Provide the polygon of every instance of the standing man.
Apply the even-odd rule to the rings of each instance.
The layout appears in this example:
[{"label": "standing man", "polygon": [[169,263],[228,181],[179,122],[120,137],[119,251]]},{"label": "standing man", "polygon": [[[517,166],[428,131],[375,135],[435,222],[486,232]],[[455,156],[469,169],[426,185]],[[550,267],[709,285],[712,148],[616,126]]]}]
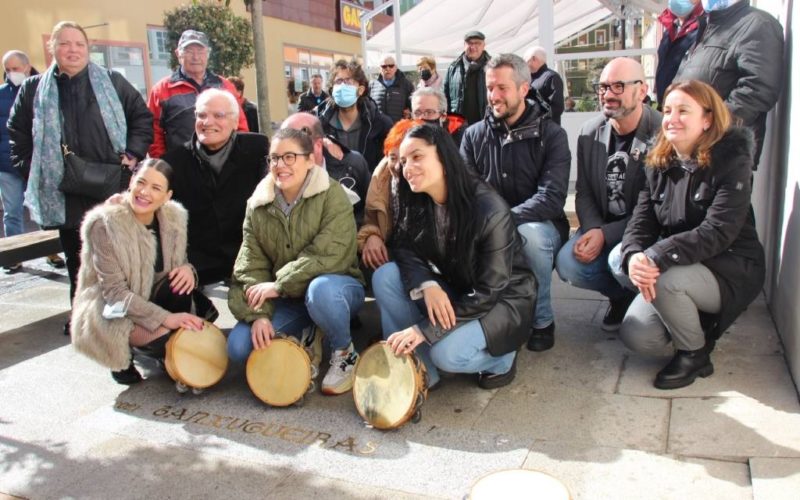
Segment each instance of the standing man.
[{"label": "standing man", "polygon": [[[226,79],[207,70],[208,62],[211,49],[206,34],[193,30],[186,30],[181,35],[176,52],[180,66],[172,75],[164,78],[154,85],[149,95],[148,106],[153,115],[154,140],[149,150],[149,156],[159,158],[166,152],[182,146],[191,139],[194,130],[195,114],[195,103],[198,95],[204,90],[210,88],[220,88],[230,92],[236,98],[236,88]],[[239,112],[237,130],[248,132],[247,122],[244,112]]]},{"label": "standing man", "polygon": [[546,63],[547,54],[544,48],[540,46],[536,46],[527,50],[525,54],[525,59],[530,70],[531,86],[527,98],[531,100],[536,100],[535,94],[538,93],[550,108],[551,116],[554,122],[560,125],[560,120],[561,116],[564,111],[563,80],[557,72],[549,68]]},{"label": "standing man", "polygon": [[249,131],[258,134],[259,130],[258,109],[255,103],[248,100],[244,95],[245,84],[242,78],[234,76],[235,77],[229,77],[228,79],[236,90],[237,100],[245,115]]},{"label": "standing man", "polygon": [[410,97],[414,90],[414,86],[405,76],[403,72],[398,70],[395,60],[391,55],[384,55],[381,60],[381,73],[376,80],[371,81],[369,85],[370,96],[376,103],[381,111],[395,123],[410,113]]},{"label": "standing man", "polygon": [[661,114],[642,103],[648,91],[642,66],[636,60],[628,58],[615,58],[606,65],[595,88],[603,114],[586,122],[580,132],[577,144],[577,179],[575,205],[580,225],[576,235],[566,243],[557,255],[556,268],[561,278],[574,286],[599,292],[609,299],[610,305],[603,319],[602,330],[617,331],[635,295],[633,291],[623,288],[614,277],[611,269],[619,266],[619,252],[610,251],[619,244],[645,182],[644,164],[648,147],[660,130]]},{"label": "standing man", "polygon": [[355,199],[351,198],[357,228],[362,223],[367,192],[371,178],[369,167],[364,159],[358,152],[352,151],[342,145],[325,138],[321,122],[315,115],[305,112],[301,112],[288,116],[281,125],[281,129],[287,128],[304,131],[311,137],[315,164],[324,168],[330,176],[338,181],[351,192],[348,197],[353,197],[352,193],[358,194],[359,201],[353,203]]},{"label": "standing man", "polygon": [[470,125],[483,119],[486,111],[486,80],[485,67],[490,58],[489,54],[485,50],[485,35],[478,31],[469,31],[464,38],[464,51],[449,67],[442,87],[448,103],[448,112],[464,116]]},{"label": "standing man", "polygon": [[706,19],[703,15],[704,11],[700,0],[669,0],[667,8],[657,17],[663,27],[662,38],[658,48],[658,61],[655,78],[657,102],[660,110],[663,103],[663,99],[666,88],[671,84],[686,53],[694,44],[700,31],[705,28]]},{"label": "standing man", "polygon": [[491,110],[484,119],[466,130],[461,145],[461,153],[466,163],[477,171],[480,177],[492,185],[510,206],[518,230],[523,237],[525,254],[538,283],[538,290],[531,335],[527,347],[534,351],[543,351],[553,347],[555,326],[550,297],[550,289],[555,255],[568,236],[569,226],[564,210],[567,194],[571,157],[566,132],[551,120],[545,110],[536,102],[525,99],[530,87],[529,68],[522,58],[513,54],[503,54],[493,57],[486,65],[486,88]]},{"label": "standing man", "polygon": [[330,96],[323,89],[323,81],[322,76],[318,74],[313,74],[310,79],[310,88],[305,92],[300,95],[298,107],[299,112],[305,111],[308,112],[312,111]]},{"label": "standing man", "polygon": [[758,165],[766,129],[766,116],[778,100],[781,91],[783,64],[783,30],[779,22],[767,12],[750,6],[749,0],[702,0],[702,5],[707,14],[707,26],[697,37],[695,45],[688,51],[679,68],[674,81],[699,80],[711,85],[723,99],[731,113],[755,133],[756,146],[754,170]]}]

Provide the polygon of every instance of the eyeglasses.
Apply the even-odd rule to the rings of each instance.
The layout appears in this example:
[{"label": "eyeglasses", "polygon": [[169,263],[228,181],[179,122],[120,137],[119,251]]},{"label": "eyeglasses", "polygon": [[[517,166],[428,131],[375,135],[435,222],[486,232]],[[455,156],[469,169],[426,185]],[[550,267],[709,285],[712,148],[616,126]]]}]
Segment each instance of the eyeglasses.
[{"label": "eyeglasses", "polygon": [[196,119],[201,120],[206,120],[210,116],[217,120],[221,120],[228,116],[232,114],[232,112],[225,112],[219,111],[211,113],[205,112],[196,112],[195,115]]},{"label": "eyeglasses", "polygon": [[632,80],[628,81],[620,81],[608,83],[593,83],[592,87],[595,93],[600,94],[604,94],[610,89],[613,94],[618,95],[624,93],[626,84],[627,85],[644,83],[642,80]]},{"label": "eyeglasses", "polygon": [[282,155],[278,155],[274,154],[268,156],[268,161],[271,166],[277,166],[279,159],[283,161],[284,165],[289,166],[294,165],[298,156],[310,156],[310,153],[305,153],[287,152]]},{"label": "eyeglasses", "polygon": [[419,119],[419,118],[430,119],[436,118],[441,115],[441,112],[437,110],[417,110],[413,112],[413,117]]},{"label": "eyeglasses", "polygon": [[395,66],[395,64],[384,64],[379,66],[383,69],[387,69],[394,68]]},{"label": "eyeglasses", "polygon": [[336,85],[349,84],[353,84],[356,82],[351,78],[336,78],[333,83]]}]

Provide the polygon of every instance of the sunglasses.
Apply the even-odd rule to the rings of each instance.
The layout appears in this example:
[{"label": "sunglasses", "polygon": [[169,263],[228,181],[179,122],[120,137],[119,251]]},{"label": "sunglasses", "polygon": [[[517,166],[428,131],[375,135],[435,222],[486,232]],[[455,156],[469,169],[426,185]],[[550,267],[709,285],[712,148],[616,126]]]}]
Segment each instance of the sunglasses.
[{"label": "sunglasses", "polygon": [[383,69],[387,69],[394,68],[395,66],[395,64],[384,64],[386,65],[381,65],[379,66]]}]

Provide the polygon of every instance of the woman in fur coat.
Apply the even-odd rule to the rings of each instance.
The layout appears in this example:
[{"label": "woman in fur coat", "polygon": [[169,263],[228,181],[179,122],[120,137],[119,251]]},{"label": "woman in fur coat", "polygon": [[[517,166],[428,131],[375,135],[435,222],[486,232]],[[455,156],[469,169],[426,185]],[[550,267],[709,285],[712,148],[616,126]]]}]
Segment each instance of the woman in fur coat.
[{"label": "woman in fur coat", "polygon": [[120,384],[132,384],[143,380],[133,363],[130,346],[145,347],[161,352],[170,333],[177,328],[203,329],[203,319],[188,312],[192,309],[192,294],[197,282],[194,268],[186,261],[187,213],[181,205],[171,201],[170,183],[172,168],[163,160],[149,159],[140,164],[121,203],[104,203],[88,212],[81,227],[81,262],[71,324],[72,342],[76,349],[101,364],[110,368],[114,379]]}]

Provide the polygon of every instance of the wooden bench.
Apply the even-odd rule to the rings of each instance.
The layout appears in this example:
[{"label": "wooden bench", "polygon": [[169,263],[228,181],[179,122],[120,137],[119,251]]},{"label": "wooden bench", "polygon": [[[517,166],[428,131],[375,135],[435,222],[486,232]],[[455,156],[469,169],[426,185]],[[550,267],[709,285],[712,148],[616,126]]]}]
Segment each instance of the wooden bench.
[{"label": "wooden bench", "polygon": [[54,254],[62,251],[62,249],[57,230],[40,230],[18,235],[0,238],[0,266],[10,266],[17,263]]}]

